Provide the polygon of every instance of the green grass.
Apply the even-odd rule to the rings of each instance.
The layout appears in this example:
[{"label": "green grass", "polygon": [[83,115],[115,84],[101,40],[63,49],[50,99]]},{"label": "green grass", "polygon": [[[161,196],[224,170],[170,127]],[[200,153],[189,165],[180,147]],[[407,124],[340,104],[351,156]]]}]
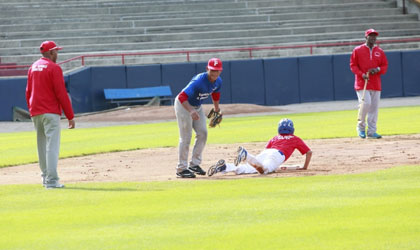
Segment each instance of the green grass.
[{"label": "green grass", "polygon": [[[264,142],[277,133],[277,122],[286,116],[294,121],[297,135],[304,139],[327,138],[354,137],[356,123],[357,111],[344,111],[296,114],[246,117],[225,118],[220,128],[209,129],[208,144],[223,143]],[[137,125],[63,130],[60,154],[60,158],[108,152],[160,147],[175,147],[178,143],[178,128],[176,122],[163,122],[165,123],[141,124]],[[35,132],[22,132],[18,133],[0,133],[0,167],[37,162],[36,141]],[[420,133],[420,119],[413,119],[413,117],[420,117],[420,106],[409,107],[387,108],[381,109],[378,124],[379,132],[383,135],[407,134]]]},{"label": "green grass", "polygon": [[[163,182],[121,183],[87,183],[67,184],[64,190],[47,190],[38,185],[0,185],[0,249],[229,249],[362,249],[420,249],[420,190],[418,182],[420,178],[420,166],[404,166],[368,174],[282,178],[253,178],[230,180],[183,180]],[[154,147],[172,147],[177,145],[178,131],[175,121],[163,123],[88,129],[63,130],[61,157]],[[354,137],[356,111],[343,111],[286,115],[295,122],[296,133],[304,139]],[[275,134],[278,120],[285,116],[255,116],[257,117],[225,118],[220,128],[210,130],[208,143],[229,143],[257,141],[265,141]],[[0,166],[36,162],[35,132],[30,132],[0,134]],[[419,133],[420,121],[420,107],[381,108],[378,127],[383,135]]]},{"label": "green grass", "polygon": [[38,185],[14,185],[0,186],[0,249],[213,249],[364,249],[417,249],[420,244],[420,189],[418,183],[420,176],[420,167],[400,167],[368,174],[282,178],[254,178],[233,180],[183,181],[131,183],[69,184],[64,190],[46,190]]}]

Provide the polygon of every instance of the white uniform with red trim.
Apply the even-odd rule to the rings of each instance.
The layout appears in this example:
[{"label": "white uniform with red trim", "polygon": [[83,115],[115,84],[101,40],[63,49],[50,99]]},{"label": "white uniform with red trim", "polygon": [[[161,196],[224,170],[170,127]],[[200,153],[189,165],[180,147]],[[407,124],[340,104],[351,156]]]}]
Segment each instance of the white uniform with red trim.
[{"label": "white uniform with red trim", "polygon": [[248,152],[246,162],[237,166],[231,163],[227,163],[225,172],[233,172],[233,171],[237,174],[247,174],[258,173],[256,169],[249,164],[252,164],[262,165],[264,169],[264,173],[266,174],[274,172],[292,155],[295,149],[299,150],[302,155],[307,153],[310,149],[304,142],[302,139],[297,136],[293,135],[284,135],[280,134],[273,137],[267,144],[264,150],[256,156],[253,155]]}]

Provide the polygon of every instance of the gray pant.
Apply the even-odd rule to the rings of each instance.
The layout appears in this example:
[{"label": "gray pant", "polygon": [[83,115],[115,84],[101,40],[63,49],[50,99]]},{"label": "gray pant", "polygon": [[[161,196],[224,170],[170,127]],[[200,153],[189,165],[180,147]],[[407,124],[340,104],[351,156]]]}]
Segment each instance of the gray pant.
[{"label": "gray pant", "polygon": [[48,113],[32,117],[33,122],[37,133],[37,144],[39,163],[40,168],[42,172],[42,177],[45,182],[44,184],[55,184],[59,179],[57,172],[57,166],[59,157],[60,139],[60,115]]},{"label": "gray pant", "polygon": [[[366,90],[364,98],[364,105],[363,112],[361,115],[361,121],[358,121],[357,128],[358,130],[362,131],[366,131],[366,115],[367,117],[367,122],[368,128],[367,133],[368,135],[372,135],[377,132],[377,127],[378,111],[381,92],[380,91]],[[356,91],[358,97],[359,103],[360,105],[362,101],[363,90],[358,90],[360,91]],[[360,113],[360,108],[359,111]]]},{"label": "gray pant", "polygon": [[192,136],[192,129],[194,129],[196,136],[194,145],[192,153],[192,158],[188,166],[196,166],[201,164],[202,158],[202,153],[206,145],[207,137],[206,117],[203,110],[201,106],[195,108],[201,118],[198,120],[193,120],[189,112],[185,109],[176,97],[174,106],[178,124],[180,137],[179,140],[179,160],[177,170],[179,172],[187,168],[188,164],[187,165],[188,160],[189,148]]}]

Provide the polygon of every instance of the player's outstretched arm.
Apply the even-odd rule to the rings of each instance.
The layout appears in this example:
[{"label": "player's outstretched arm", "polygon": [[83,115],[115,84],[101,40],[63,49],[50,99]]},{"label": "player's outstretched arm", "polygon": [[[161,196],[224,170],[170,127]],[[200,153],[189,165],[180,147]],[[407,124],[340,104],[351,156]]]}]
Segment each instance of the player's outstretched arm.
[{"label": "player's outstretched arm", "polygon": [[298,170],[307,170],[308,167],[312,156],[312,152],[311,150],[309,151],[305,154],[306,156],[305,162],[303,167]]}]

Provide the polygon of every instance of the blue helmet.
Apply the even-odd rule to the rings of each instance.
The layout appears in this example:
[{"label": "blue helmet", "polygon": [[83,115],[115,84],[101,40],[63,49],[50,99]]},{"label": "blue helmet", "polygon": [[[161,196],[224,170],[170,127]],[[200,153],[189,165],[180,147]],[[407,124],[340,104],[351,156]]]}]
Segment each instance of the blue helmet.
[{"label": "blue helmet", "polygon": [[293,134],[294,132],[294,126],[293,122],[289,119],[285,118],[285,119],[280,120],[278,124],[278,133],[281,134]]}]

